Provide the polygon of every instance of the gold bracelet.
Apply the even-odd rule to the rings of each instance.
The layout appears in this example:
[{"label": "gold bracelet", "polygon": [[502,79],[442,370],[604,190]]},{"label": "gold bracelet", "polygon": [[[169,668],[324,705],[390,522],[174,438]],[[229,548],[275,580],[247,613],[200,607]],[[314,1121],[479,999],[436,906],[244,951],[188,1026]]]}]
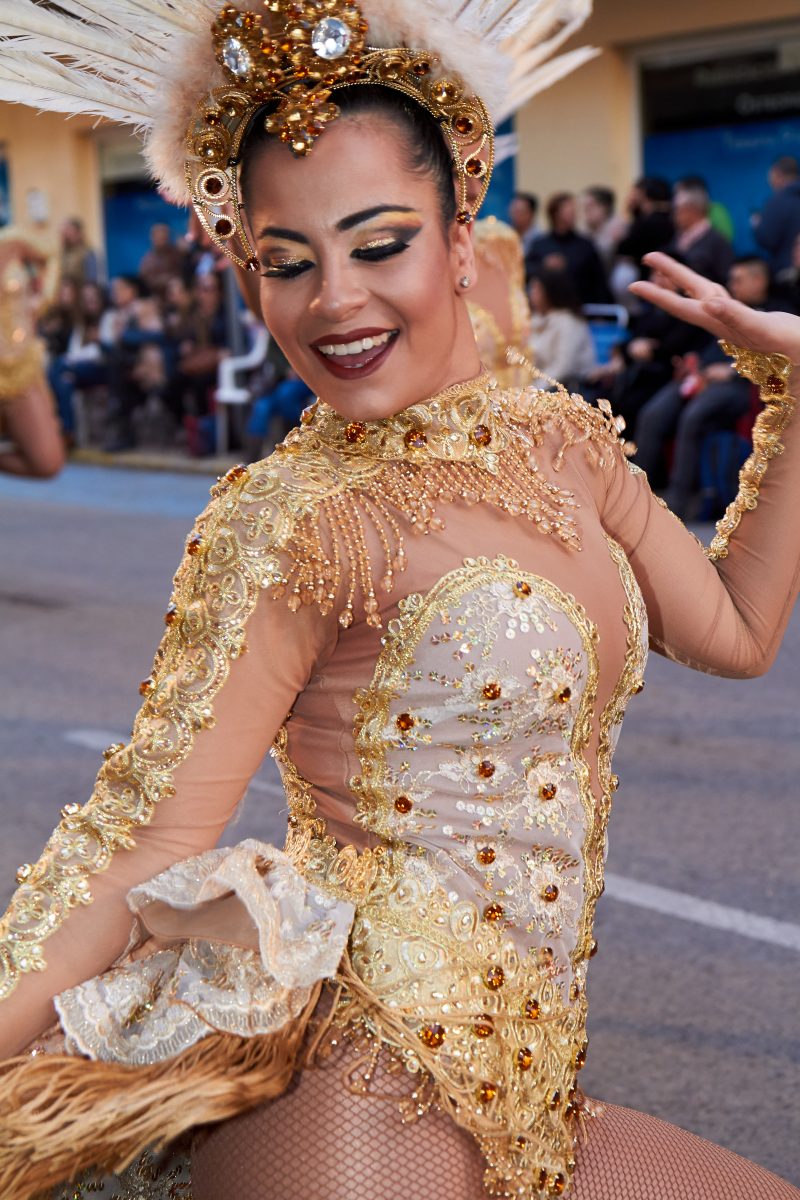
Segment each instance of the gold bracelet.
[{"label": "gold bracelet", "polygon": [[784,448],[781,438],[795,408],[795,400],[789,395],[789,380],[793,367],[790,359],[781,354],[766,354],[753,351],[721,341],[720,345],[725,353],[733,358],[736,372],[759,388],[760,398],[764,405],[755,422],[752,435],[753,449],[740,472],[738,493],[717,525],[717,532],[707,552],[709,559],[717,563],[728,556],[730,538],[738,527],[744,513],[757,507],[760,488],[770,462],[782,453]]}]

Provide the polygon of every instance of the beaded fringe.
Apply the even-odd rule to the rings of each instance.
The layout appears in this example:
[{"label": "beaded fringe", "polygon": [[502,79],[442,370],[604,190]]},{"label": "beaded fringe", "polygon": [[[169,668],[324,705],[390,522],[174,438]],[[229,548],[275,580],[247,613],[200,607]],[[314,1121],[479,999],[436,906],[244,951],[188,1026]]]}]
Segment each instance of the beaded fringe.
[{"label": "beaded fringe", "polygon": [[[388,462],[374,483],[324,499],[317,510],[299,521],[287,548],[292,564],[285,578],[271,590],[275,600],[288,596],[289,607],[296,611],[303,605],[318,604],[324,616],[331,612],[338,598],[345,601],[338,618],[344,629],[353,625],[359,592],[368,625],[381,628],[376,586],[386,593],[392,592],[396,576],[406,570],[407,553],[397,514],[403,517],[415,532],[425,535],[444,529],[445,523],[439,513],[442,505],[460,499],[471,505],[486,502],[513,516],[528,518],[541,533],[554,536],[571,549],[581,549],[573,512],[576,503],[570,494],[545,479],[533,461],[529,446],[519,444],[504,451],[502,472],[497,474],[471,464],[456,462],[426,462],[423,466],[404,461]],[[384,562],[376,567],[370,545],[377,538]]]},{"label": "beaded fringe", "polygon": [[248,1039],[215,1032],[177,1057],[151,1067],[134,1067],[91,1061],[77,1056],[45,1054],[9,1060],[0,1071],[0,1196],[31,1200],[92,1168],[116,1175],[147,1149],[161,1149],[192,1128],[228,1119],[282,1094],[290,1083],[321,989],[318,984],[302,1014],[277,1033]]}]

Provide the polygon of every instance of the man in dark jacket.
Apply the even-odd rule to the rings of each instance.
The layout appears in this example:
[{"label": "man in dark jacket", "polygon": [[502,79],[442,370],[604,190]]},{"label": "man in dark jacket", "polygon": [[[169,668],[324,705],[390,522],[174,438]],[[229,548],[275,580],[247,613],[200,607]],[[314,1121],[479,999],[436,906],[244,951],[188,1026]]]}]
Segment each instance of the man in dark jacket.
[{"label": "man in dark jacket", "polygon": [[673,218],[677,234],[666,252],[678,257],[695,272],[717,283],[725,283],[734,259],[734,252],[730,242],[712,227],[709,217],[711,202],[707,191],[699,185],[676,187],[673,199]]},{"label": "man in dark jacket", "polygon": [[791,266],[793,245],[800,232],[800,167],[797,160],[789,155],[777,159],[769,171],[769,180],[773,193],[764,206],[760,214],[755,215],[753,221],[753,233],[756,240],[767,253],[772,271],[775,275]]},{"label": "man in dark jacket", "polygon": [[627,235],[622,239],[617,248],[618,256],[630,259],[642,270],[642,257],[653,251],[664,250],[673,239],[675,233],[671,210],[671,186],[665,179],[658,177],[644,177],[634,184],[628,197],[627,206],[632,221]]},{"label": "man in dark jacket", "polygon": [[575,197],[569,193],[560,193],[550,199],[546,208],[551,230],[533,242],[525,258],[526,274],[529,279],[542,268],[566,272],[581,304],[607,304],[613,301],[601,260],[592,242],[576,232],[577,211]]}]

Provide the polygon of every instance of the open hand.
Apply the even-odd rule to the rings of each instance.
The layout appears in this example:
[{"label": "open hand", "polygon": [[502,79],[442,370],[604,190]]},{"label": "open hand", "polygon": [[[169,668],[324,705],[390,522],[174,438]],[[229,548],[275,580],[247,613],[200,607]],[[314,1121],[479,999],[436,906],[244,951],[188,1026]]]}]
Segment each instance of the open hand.
[{"label": "open hand", "polygon": [[800,317],[788,313],[756,311],[732,299],[724,287],[705,278],[661,252],[646,255],[644,261],[652,270],[665,277],[665,284],[641,281],[630,285],[630,290],[640,298],[657,306],[679,319],[702,328],[718,338],[760,353],[781,353],[800,366]]}]

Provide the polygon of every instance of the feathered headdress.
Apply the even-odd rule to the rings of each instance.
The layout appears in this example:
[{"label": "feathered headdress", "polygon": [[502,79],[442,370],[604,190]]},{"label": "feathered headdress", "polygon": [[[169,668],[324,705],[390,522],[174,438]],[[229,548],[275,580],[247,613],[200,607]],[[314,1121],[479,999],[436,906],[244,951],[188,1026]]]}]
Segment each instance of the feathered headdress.
[{"label": "feathered headdress", "polygon": [[[451,146],[461,190],[460,218],[469,222],[485,196],[493,161],[492,127],[595,53],[587,48],[552,57],[589,15],[592,0],[266,0],[257,12],[230,3],[220,12],[220,0],[58,0],[57,6],[32,0],[14,0],[0,16],[0,99],[44,109],[93,115],[134,126],[144,136],[144,152],[151,171],[169,197],[180,204],[191,200],[210,235],[240,265],[255,265],[240,215],[237,174],[238,150],[255,113],[268,104],[267,126],[297,154],[306,154],[336,112],[335,89],[361,82],[381,83],[410,95],[434,114]],[[481,181],[477,199],[467,200],[469,179]]]}]

